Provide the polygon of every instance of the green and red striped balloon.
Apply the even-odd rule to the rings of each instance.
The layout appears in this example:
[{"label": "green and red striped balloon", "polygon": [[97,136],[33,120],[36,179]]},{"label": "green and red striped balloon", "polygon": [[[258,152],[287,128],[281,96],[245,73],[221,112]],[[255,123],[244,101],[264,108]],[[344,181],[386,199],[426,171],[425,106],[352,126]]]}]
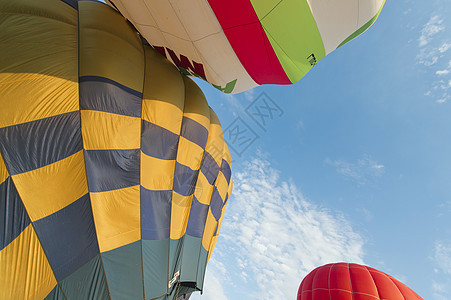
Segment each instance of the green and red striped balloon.
[{"label": "green and red striped balloon", "polygon": [[148,0],[106,0],[132,23],[147,41],[187,74],[203,78],[225,93],[238,93],[262,84],[289,84],[297,82],[320,60],[334,50],[362,33],[374,23],[384,6],[385,0],[350,0],[332,1],[310,0],[208,0],[190,1],[176,0],[170,1]]}]

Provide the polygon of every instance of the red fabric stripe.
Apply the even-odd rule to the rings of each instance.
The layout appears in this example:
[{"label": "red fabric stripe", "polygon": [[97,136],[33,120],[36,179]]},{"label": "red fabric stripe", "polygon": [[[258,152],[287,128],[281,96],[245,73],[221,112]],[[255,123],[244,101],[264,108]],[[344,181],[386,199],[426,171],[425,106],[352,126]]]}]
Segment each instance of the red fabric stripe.
[{"label": "red fabric stripe", "polygon": [[258,84],[292,84],[282,67],[273,49],[249,0],[231,0],[227,1],[219,0],[208,0],[210,5],[222,27],[228,40],[239,59],[241,63],[255,82]]}]

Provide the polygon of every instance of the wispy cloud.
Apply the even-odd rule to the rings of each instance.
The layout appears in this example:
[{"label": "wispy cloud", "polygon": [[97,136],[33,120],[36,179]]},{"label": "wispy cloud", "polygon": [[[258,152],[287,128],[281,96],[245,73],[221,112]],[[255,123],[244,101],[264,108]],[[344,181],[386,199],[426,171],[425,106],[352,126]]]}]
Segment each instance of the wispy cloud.
[{"label": "wispy cloud", "polygon": [[451,244],[447,244],[442,241],[437,241],[435,245],[434,252],[434,261],[436,265],[435,273],[442,273],[447,275],[451,275]]},{"label": "wispy cloud", "polygon": [[442,75],[446,75],[450,73],[451,72],[447,69],[443,70],[440,70],[436,71],[436,74],[440,76]]},{"label": "wispy cloud", "polygon": [[199,299],[206,300],[204,299],[219,300],[228,300],[225,292],[223,286],[224,279],[228,278],[224,264],[212,258],[208,263],[208,267],[206,271],[206,275],[204,283],[205,288],[202,296],[198,293],[193,293],[190,299],[193,300]]},{"label": "wispy cloud", "polygon": [[[435,77],[432,83],[431,89],[424,95],[434,97],[437,103],[446,103],[451,97],[450,90],[451,86],[447,82],[447,78],[451,72],[451,62],[448,55],[451,48],[451,43],[449,40],[449,34],[445,25],[445,19],[438,15],[431,17],[421,30],[418,40],[419,52],[416,58],[418,64],[428,67],[427,71],[431,71],[435,73]],[[433,68],[436,70],[431,70],[428,68]]]},{"label": "wispy cloud", "polygon": [[434,271],[436,275],[432,280],[432,287],[434,298],[438,300],[449,299],[448,297],[451,293],[451,244],[444,241],[436,241],[434,247],[433,256],[432,258],[435,266]]},{"label": "wispy cloud", "polygon": [[334,167],[338,173],[347,179],[351,180],[357,183],[362,185],[372,180],[376,177],[381,176],[385,171],[385,166],[382,164],[374,160],[368,155],[364,155],[363,157],[354,162],[351,162],[343,160],[332,160],[329,158],[325,158],[325,163]]},{"label": "wispy cloud", "polygon": [[430,43],[431,39],[437,34],[445,29],[445,27],[443,24],[443,19],[439,17],[441,16],[436,15],[436,16],[431,17],[429,21],[425,24],[421,31],[421,34],[418,40],[419,42],[419,46],[421,47],[425,46]]},{"label": "wispy cloud", "polygon": [[[243,171],[234,174],[236,186],[234,188],[233,195],[229,202],[218,246],[214,255],[215,259],[227,265],[227,277],[235,280],[233,291],[239,290],[246,299],[294,299],[299,285],[303,277],[315,267],[329,262],[346,261],[362,263],[363,251],[363,238],[353,230],[348,221],[340,214],[317,206],[306,200],[294,184],[280,179],[278,171],[272,168],[268,160],[261,156],[243,165]],[[206,285],[205,290],[213,288]],[[229,296],[231,288],[226,290]],[[232,295],[228,299],[235,299]]]}]

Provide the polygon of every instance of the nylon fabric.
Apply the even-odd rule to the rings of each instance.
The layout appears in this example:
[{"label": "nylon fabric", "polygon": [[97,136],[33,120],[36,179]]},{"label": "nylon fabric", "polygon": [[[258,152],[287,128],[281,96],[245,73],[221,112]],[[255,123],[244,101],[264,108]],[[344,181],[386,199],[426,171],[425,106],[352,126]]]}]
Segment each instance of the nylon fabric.
[{"label": "nylon fabric", "polygon": [[7,169],[2,156],[0,152],[0,184],[4,182],[9,176],[9,173]]},{"label": "nylon fabric", "polygon": [[[60,282],[54,291],[53,297],[58,300],[63,299],[92,299],[105,300],[110,299],[100,255],[97,255],[73,273]],[[84,287],[90,287],[88,288],[82,288]],[[49,296],[51,296],[50,292]]]},{"label": "nylon fabric", "polygon": [[102,192],[134,186],[139,184],[140,180],[139,167],[140,158],[139,153],[139,149],[125,150],[112,150],[85,150],[84,153],[89,191],[92,192]]},{"label": "nylon fabric", "polygon": [[324,299],[363,300],[381,300],[385,299],[396,300],[422,300],[422,298],[409,288],[398,280],[387,274],[367,266],[351,263],[334,263],[318,267],[310,272],[302,281],[299,287],[297,298],[299,300],[320,300]]},{"label": "nylon fabric", "polygon": [[30,219],[25,209],[17,191],[10,177],[9,177],[0,184],[0,201],[0,221],[0,231],[2,234],[0,237],[0,251],[3,249],[21,234],[30,223]]},{"label": "nylon fabric", "polygon": [[48,216],[60,210],[80,198],[88,192],[87,182],[83,156],[83,152],[80,151],[66,158],[38,169],[12,176],[12,179],[17,189],[31,220],[35,221]]},{"label": "nylon fabric", "polygon": [[171,278],[169,278],[168,264],[169,260],[169,235],[167,239],[157,240],[143,240],[142,243],[143,261],[146,262],[143,266],[144,282],[145,294],[148,299],[153,299],[166,294],[168,289],[168,283]]},{"label": "nylon fabric", "polygon": [[99,251],[90,200],[87,194],[76,201],[56,212],[46,217],[34,222],[35,229],[43,248],[44,248],[48,259],[57,280],[60,281],[77,270],[95,256]]},{"label": "nylon fabric", "polygon": [[31,224],[20,234],[20,235],[5,248],[0,251],[0,298],[5,299],[43,299],[54,287],[57,283],[49,263],[40,244],[37,236]]},{"label": "nylon fabric", "polygon": [[115,248],[105,253],[102,253],[102,261],[109,284],[109,290],[111,299],[150,299],[144,296],[144,288],[142,266],[141,241],[137,241],[130,244]]},{"label": "nylon fabric", "polygon": [[[315,65],[311,63],[312,56],[318,61],[326,55],[323,43],[314,18],[306,0],[286,0],[279,3],[266,15],[259,15],[257,9],[257,14],[274,51],[284,71],[293,84],[298,81]],[[262,2],[251,0],[254,7]]]},{"label": "nylon fabric", "polygon": [[142,94],[136,91],[107,78],[92,76],[87,76],[79,78],[80,86],[80,110],[90,110],[107,112],[127,116],[140,118],[141,114],[141,108]]},{"label": "nylon fabric", "polygon": [[82,110],[81,113],[81,121],[83,122],[82,131],[84,148],[87,150],[100,150],[119,149],[123,150],[128,149],[139,149],[141,140],[140,138],[141,124],[141,119],[139,118],[132,117],[96,111]]},{"label": "nylon fabric", "polygon": [[2,153],[9,170],[12,175],[23,173],[40,168],[63,159],[78,152],[82,149],[82,145],[80,127],[80,117],[77,111],[29,122],[15,125],[0,129],[0,134],[2,138],[0,142],[0,150]]},{"label": "nylon fabric", "polygon": [[168,239],[170,235],[171,205],[172,195],[172,191],[167,190],[165,191],[156,191],[148,190],[141,186],[141,212],[142,240],[161,240]]},{"label": "nylon fabric", "polygon": [[[341,43],[340,44],[337,48],[340,47],[364,32],[365,31],[376,21],[385,3],[385,0],[384,0],[381,5],[375,16],[374,16],[359,28],[352,34]],[[368,10],[365,10],[366,13],[371,12],[374,10],[366,9]],[[361,15],[359,13],[359,19],[361,19]],[[367,19],[362,19],[365,20]]]},{"label": "nylon fabric", "polygon": [[130,187],[103,192],[94,193],[90,193],[93,212],[99,245],[101,253],[130,244],[141,239],[140,210],[140,188],[138,185]]},{"label": "nylon fabric", "polygon": [[[266,35],[261,23],[261,18],[256,14],[260,11],[256,9],[256,5],[250,1],[243,1],[235,0],[226,2],[218,0],[209,0],[210,5],[215,13],[220,23],[229,42],[239,59],[241,63],[252,78],[258,84],[272,83],[279,84],[290,84],[291,82],[279,61]],[[262,3],[267,6],[266,1],[257,1],[258,4]]]}]

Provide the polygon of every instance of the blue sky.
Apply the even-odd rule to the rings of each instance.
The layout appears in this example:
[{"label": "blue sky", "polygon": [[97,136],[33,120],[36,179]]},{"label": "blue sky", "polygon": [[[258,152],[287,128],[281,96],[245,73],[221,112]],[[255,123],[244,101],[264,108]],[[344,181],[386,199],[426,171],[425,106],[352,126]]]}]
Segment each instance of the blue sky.
[{"label": "blue sky", "polygon": [[[298,286],[303,277],[314,268],[323,264],[340,261],[363,263],[388,273],[402,281],[425,299],[451,299],[451,4],[450,0],[415,1],[400,0],[387,2],[376,24],[361,36],[326,57],[298,83],[290,86],[262,86],[238,95],[225,95],[204,83],[199,82],[210,104],[221,120],[233,157],[234,190],[228,205],[219,241],[208,267],[204,295],[194,295],[192,299],[295,299]],[[261,108],[264,103],[272,105],[272,117],[261,119],[251,117],[257,106]],[[248,129],[248,140],[238,140],[231,134],[238,123]]]}]

